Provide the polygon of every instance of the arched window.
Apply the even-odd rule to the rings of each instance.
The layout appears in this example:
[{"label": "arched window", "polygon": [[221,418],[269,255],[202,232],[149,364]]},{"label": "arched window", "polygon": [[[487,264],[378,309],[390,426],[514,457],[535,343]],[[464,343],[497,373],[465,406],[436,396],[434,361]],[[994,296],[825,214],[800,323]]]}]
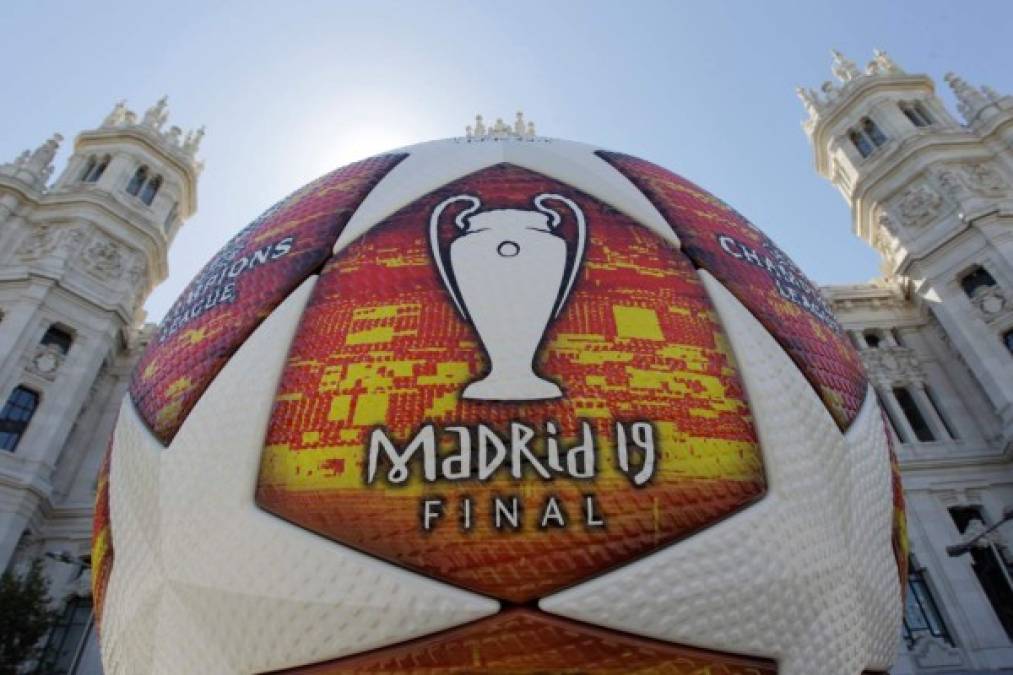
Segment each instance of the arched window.
[{"label": "arched window", "polygon": [[161,186],[162,182],[161,176],[155,176],[146,182],[140,194],[140,198],[146,205],[150,205]]},{"label": "arched window", "polygon": [[128,184],[126,188],[126,193],[137,196],[148,177],[148,170],[146,166],[142,166],[138,168]]},{"label": "arched window", "polygon": [[0,414],[0,449],[13,452],[25,431],[38,405],[39,395],[35,392],[23,386],[18,386],[11,393]]},{"label": "arched window", "polygon": [[97,161],[95,156],[90,156],[88,161],[83,171],[80,176],[80,180],[83,182],[87,182],[89,179],[89,177],[95,169],[97,165]]},{"label": "arched window", "polygon": [[876,147],[883,145],[887,139],[886,137],[875,123],[870,118],[866,117],[862,119],[862,131],[872,142]]},{"label": "arched window", "polygon": [[893,392],[895,397],[917,438],[920,442],[932,442],[936,440],[935,436],[910,392],[904,387],[894,387]]},{"label": "arched window", "polygon": [[864,333],[864,338],[866,343],[868,347],[874,349],[879,347],[882,341],[881,336],[877,332],[873,331],[868,331]]},{"label": "arched window", "polygon": [[862,157],[868,157],[873,152],[874,148],[868,138],[863,134],[857,131],[852,130],[849,134],[849,138]]},{"label": "arched window", "polygon": [[917,127],[925,127],[930,126],[933,122],[927,111],[920,102],[909,103],[907,102],[901,102],[899,106],[901,110],[913,125]]},{"label": "arched window", "polygon": [[111,159],[109,155],[104,155],[83,179],[87,182],[96,182],[101,177],[108,165]]},{"label": "arched window", "polygon": [[961,277],[960,282],[962,289],[969,298],[974,298],[977,292],[982,289],[992,287],[996,285],[995,280],[989,272],[980,266],[976,266]]},{"label": "arched window", "polygon": [[52,345],[63,354],[67,354],[73,341],[72,335],[67,331],[54,324],[47,329],[40,342],[43,345]]}]

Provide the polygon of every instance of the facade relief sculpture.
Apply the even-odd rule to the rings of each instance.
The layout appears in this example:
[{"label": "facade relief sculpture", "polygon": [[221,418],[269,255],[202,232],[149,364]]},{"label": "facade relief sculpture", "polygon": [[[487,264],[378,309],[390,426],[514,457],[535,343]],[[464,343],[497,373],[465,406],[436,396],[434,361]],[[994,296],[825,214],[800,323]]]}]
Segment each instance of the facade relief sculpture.
[{"label": "facade relief sculpture", "polygon": [[899,346],[888,346],[884,345],[876,348],[864,349],[859,352],[867,372],[875,384],[887,387],[895,385],[909,385],[923,382],[925,378],[925,372],[916,352],[910,348]]},{"label": "facade relief sculpture", "polygon": [[125,264],[120,245],[105,237],[99,237],[86,248],[83,260],[85,268],[96,276],[104,280],[118,279],[123,272]]},{"label": "facade relief sculpture", "polygon": [[909,189],[902,193],[895,203],[896,213],[900,222],[909,227],[916,227],[928,224],[938,213],[942,207],[943,201],[940,195],[923,184]]},{"label": "facade relief sculpture", "polygon": [[980,193],[987,195],[997,195],[1006,192],[1008,186],[1002,175],[989,163],[981,163],[965,164],[964,170],[971,188]]}]

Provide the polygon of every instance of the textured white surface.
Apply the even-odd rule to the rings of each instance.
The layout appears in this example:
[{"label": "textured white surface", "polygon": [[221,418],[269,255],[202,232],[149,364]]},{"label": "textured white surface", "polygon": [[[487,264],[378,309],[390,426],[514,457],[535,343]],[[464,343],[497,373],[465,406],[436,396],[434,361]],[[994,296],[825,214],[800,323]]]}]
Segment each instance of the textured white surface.
[{"label": "textured white surface", "polygon": [[363,201],[338,238],[333,249],[336,254],[373,226],[416,199],[450,182],[489,166],[506,162],[543,174],[581,190],[610,205],[642,224],[675,246],[679,246],[676,234],[645,196],[624,176],[593,153],[600,148],[580,143],[555,139],[540,139],[529,141],[511,139],[469,142],[459,139],[446,139],[405,147],[397,151],[410,153],[382,179]]},{"label": "textured white surface", "polygon": [[899,583],[891,547],[892,501],[886,440],[875,396],[870,395],[845,439],[806,380],[773,339],[731,293],[704,271],[700,273],[726,330],[738,362],[763,450],[769,492],[760,502],[671,547],[615,571],[542,600],[541,609],[591,623],[689,645],[776,658],[781,675],[857,675],[866,667],[883,668],[891,661],[900,623]]},{"label": "textured white surface", "polygon": [[252,500],[265,429],[290,341],[316,278],[308,280],[266,319],[215,379],[166,451],[147,431],[128,399],[123,402],[113,450],[110,500],[115,561],[107,593],[102,634],[102,650],[107,674],[252,673],[324,660],[417,637],[497,612],[496,602],[411,573],[330,542],[258,509]]}]

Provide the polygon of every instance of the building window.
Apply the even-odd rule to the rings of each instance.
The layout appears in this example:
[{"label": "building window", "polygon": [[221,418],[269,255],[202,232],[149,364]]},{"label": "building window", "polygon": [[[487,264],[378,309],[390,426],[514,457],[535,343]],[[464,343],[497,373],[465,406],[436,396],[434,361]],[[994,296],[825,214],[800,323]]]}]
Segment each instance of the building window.
[{"label": "building window", "polygon": [[128,184],[126,188],[126,193],[136,196],[140,191],[147,180],[148,176],[148,170],[146,166],[142,166],[138,168]]},{"label": "building window", "polygon": [[[1009,637],[1013,640],[1013,590],[1009,581],[1011,570],[1001,554],[993,543],[979,539],[978,545],[972,546],[968,554],[971,558],[973,570],[996,615]],[[987,524],[980,507],[975,505],[950,507],[949,512],[959,532],[966,537],[971,537],[974,533],[986,530]]]},{"label": "building window", "polygon": [[905,387],[897,387],[892,390],[895,397],[910,426],[914,432],[918,440],[922,442],[931,442],[936,440],[935,436],[926,421],[910,392]]},{"label": "building window", "polygon": [[849,138],[863,158],[868,157],[873,152],[874,148],[868,138],[866,138],[864,134],[854,130],[849,133]]},{"label": "building window", "polygon": [[40,669],[34,672],[43,672],[55,675],[68,675],[79,671],[77,667],[80,662],[87,641],[90,637],[92,622],[92,598],[74,596],[68,601],[60,617],[49,633],[40,662]]},{"label": "building window", "polygon": [[923,105],[919,102],[910,103],[902,101],[899,105],[900,109],[913,125],[917,127],[925,127],[933,125],[932,119]]},{"label": "building window", "polygon": [[155,176],[146,182],[140,193],[140,198],[146,205],[150,205],[162,184],[162,180],[161,176]]},{"label": "building window", "polygon": [[925,635],[929,635],[941,639],[949,644],[953,643],[927,583],[923,569],[916,567],[914,559],[910,558],[909,566],[908,587],[905,599],[903,630],[905,640],[909,648],[913,646],[917,639]]},{"label": "building window", "polygon": [[16,448],[30,421],[38,405],[39,395],[35,392],[23,386],[18,386],[11,393],[0,414],[0,449],[13,452]]},{"label": "building window", "polygon": [[40,342],[44,346],[52,345],[64,355],[67,354],[73,341],[73,337],[70,333],[54,324],[47,329]]},{"label": "building window", "polygon": [[97,165],[97,161],[95,157],[90,156],[84,170],[81,175],[80,178],[81,181],[88,182],[89,177],[93,172]]},{"label": "building window", "polygon": [[867,346],[874,349],[879,347],[881,345],[882,339],[878,333],[874,331],[868,331],[864,333],[864,338]]},{"label": "building window", "polygon": [[1013,355],[1013,330],[1007,330],[1003,335],[1003,341],[1008,351]]},{"label": "building window", "polygon": [[886,137],[875,123],[870,118],[866,117],[861,120],[861,128],[863,133],[871,140],[874,145],[878,147],[884,144],[887,139]]},{"label": "building window", "polygon": [[976,266],[961,277],[960,284],[966,295],[970,298],[974,298],[979,290],[986,288],[994,287],[997,283],[989,272],[980,266]]},{"label": "building window", "polygon": [[111,159],[109,155],[106,155],[97,160],[94,156],[90,157],[81,178],[82,182],[96,182],[101,177],[108,165]]},{"label": "building window", "polygon": [[848,136],[850,140],[863,158],[869,156],[878,147],[884,144],[888,139],[874,122],[868,116],[861,119],[857,128],[853,128],[849,131]]}]

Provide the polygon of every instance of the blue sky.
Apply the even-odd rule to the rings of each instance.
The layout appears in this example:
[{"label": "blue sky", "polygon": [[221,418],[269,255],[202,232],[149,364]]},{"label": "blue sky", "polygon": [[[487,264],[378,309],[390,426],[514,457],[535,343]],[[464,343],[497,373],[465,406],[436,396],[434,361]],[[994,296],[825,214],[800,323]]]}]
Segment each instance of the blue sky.
[{"label": "blue sky", "polygon": [[[4,123],[0,131],[0,161],[8,161],[58,130],[68,137],[95,126],[121,97],[140,113],[164,93],[170,95],[170,122],[187,128],[207,123],[198,213],[184,226],[170,254],[170,277],[148,300],[149,319],[158,320],[201,265],[234,233],[280,197],[331,168],[398,145],[459,134],[477,111],[492,119],[522,108],[543,134],[584,141],[654,160],[713,191],[760,226],[818,283],[862,282],[877,274],[878,259],[853,233],[844,199],[812,169],[811,151],[800,126],[804,113],[793,91],[797,84],[815,87],[831,77],[829,49],[835,46],[863,67],[875,46],[886,50],[906,69],[940,78],[951,69],[972,83],[1013,93],[1013,3],[1005,2],[678,2],[216,2],[132,3],[7,1],[0,5],[0,62],[4,63]],[[939,91],[953,110],[952,95],[943,84]],[[71,144],[58,157],[58,171]]]}]

